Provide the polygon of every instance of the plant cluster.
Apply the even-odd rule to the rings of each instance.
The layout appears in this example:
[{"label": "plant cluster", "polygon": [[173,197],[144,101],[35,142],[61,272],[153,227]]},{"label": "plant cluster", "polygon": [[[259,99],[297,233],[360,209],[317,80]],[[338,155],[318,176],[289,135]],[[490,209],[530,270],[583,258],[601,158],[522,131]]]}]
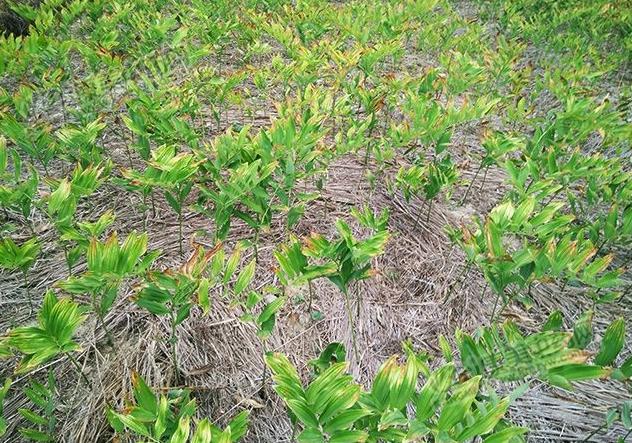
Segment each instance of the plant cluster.
[{"label": "plant cluster", "polygon": [[[632,48],[632,14],[623,2],[524,0],[475,2],[479,12],[499,30],[491,33],[486,22],[464,18],[450,0],[354,0],[350,2],[253,0],[216,2],[157,0],[45,0],[38,4],[7,2],[29,27],[0,38],[0,269],[20,296],[11,303],[30,308],[24,318],[11,318],[0,338],[0,357],[10,362],[0,368],[0,435],[16,432],[33,441],[57,441],[64,401],[57,368],[70,364],[86,390],[93,387],[92,354],[82,351],[84,331],[93,330],[98,352],[115,356],[124,338],[112,326],[112,314],[124,309],[163,318],[171,377],[151,383],[135,372],[131,374],[132,397],[103,405],[113,438],[129,441],[220,443],[235,442],[248,435],[248,411],[238,412],[223,428],[202,414],[179,352],[183,328],[193,315],[209,314],[215,303],[225,303],[260,341],[264,363],[260,394],[267,402],[268,370],[300,442],[522,441],[528,429],[511,424],[508,407],[536,380],[570,391],[576,381],[607,379],[629,388],[632,360],[626,353],[625,319],[613,315],[602,332],[592,323],[596,312],[607,316],[626,302],[632,241],[631,90],[626,73]],[[459,291],[468,276],[480,273],[488,285],[481,295],[493,304],[488,326],[437,338],[443,356],[434,358],[405,342],[403,359],[388,357],[367,387],[354,380],[348,369],[362,362],[356,332],[366,281],[380,273],[380,259],[398,228],[391,220],[393,210],[369,207],[375,192],[412,207],[414,230],[445,219],[439,207],[474,212],[461,225],[439,222],[466,260],[449,292]],[[313,286],[335,285],[351,337],[349,354],[341,343],[331,343],[303,374],[288,357],[268,350],[277,324],[302,301],[310,322],[321,321]],[[509,307],[527,311],[538,303],[534,290],[544,286],[572,294],[590,306],[566,332],[561,312],[555,310],[537,332],[502,318]],[[336,165],[355,162],[371,190],[360,205],[330,214]],[[632,430],[631,403],[614,404],[598,432],[618,422]],[[494,200],[481,209],[478,204],[491,176],[505,178]],[[64,277],[42,279],[39,264],[60,259]],[[27,399],[11,424],[2,403],[15,394]],[[269,255],[275,263],[273,285],[259,284]],[[331,230],[310,233],[306,228],[314,216],[330,222]],[[157,229],[177,231],[177,241],[157,245]],[[500,385],[518,381],[525,383],[508,395],[497,395]],[[462,147],[463,133],[475,133],[474,147]],[[8,378],[12,362],[20,379]],[[306,288],[308,297],[291,296]]]}]

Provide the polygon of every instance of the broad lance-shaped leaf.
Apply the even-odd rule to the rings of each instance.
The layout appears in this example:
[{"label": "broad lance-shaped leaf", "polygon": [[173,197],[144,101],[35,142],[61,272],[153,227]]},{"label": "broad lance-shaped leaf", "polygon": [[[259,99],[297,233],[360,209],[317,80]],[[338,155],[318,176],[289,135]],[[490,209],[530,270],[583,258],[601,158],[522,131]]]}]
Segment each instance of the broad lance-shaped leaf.
[{"label": "broad lance-shaped leaf", "polygon": [[428,379],[421,390],[416,405],[417,405],[416,418],[423,421],[431,417],[435,412],[437,408],[443,401],[450,387],[454,381],[455,368],[454,364],[450,363],[433,372]]},{"label": "broad lance-shaped leaf", "polygon": [[462,362],[470,374],[484,374],[489,371],[492,377],[501,380],[519,380],[529,376],[544,374],[550,369],[555,367],[573,363],[583,363],[590,355],[583,351],[569,348],[568,344],[571,338],[571,333],[548,331],[532,334],[525,337],[518,335],[509,336],[507,332],[512,329],[503,328],[504,335],[499,334],[496,327],[482,329],[481,338],[476,341],[466,334],[460,333],[457,337]]},{"label": "broad lance-shaped leaf", "polygon": [[573,335],[568,347],[580,349],[584,349],[591,343],[593,334],[592,327],[593,311],[589,310],[583,314],[576,322],[574,326]]},{"label": "broad lance-shaped leaf", "polygon": [[457,386],[441,411],[437,425],[439,429],[448,432],[458,423],[463,419],[465,415],[469,410],[478,392],[481,376],[477,376],[472,378],[464,383]]},{"label": "broad lance-shaped leaf", "polygon": [[256,261],[253,259],[240,273],[235,282],[233,289],[235,295],[241,294],[251,282],[254,276],[255,272],[256,265]]},{"label": "broad lance-shaped leaf", "polygon": [[512,426],[501,430],[487,437],[483,441],[483,443],[505,443],[510,442],[524,434],[528,432],[528,428],[522,427],[516,427]]},{"label": "broad lance-shaped leaf", "polygon": [[30,268],[35,260],[40,249],[36,238],[30,239],[18,246],[11,238],[7,237],[0,242],[0,268],[25,271]]},{"label": "broad lance-shaped leaf", "polygon": [[473,424],[465,428],[462,432],[458,434],[457,441],[466,441],[480,435],[485,435],[492,431],[504,416],[508,409],[510,402],[510,398],[505,398],[486,413],[482,413],[478,409],[473,415]]},{"label": "broad lance-shaped leaf", "polygon": [[599,351],[595,358],[594,363],[601,366],[610,366],[615,360],[623,347],[625,339],[625,323],[622,317],[611,323],[607,328],[604,334]]},{"label": "broad lance-shaped leaf", "polygon": [[547,319],[546,323],[542,327],[542,331],[560,331],[563,325],[563,319],[561,311],[556,310],[551,313]]}]

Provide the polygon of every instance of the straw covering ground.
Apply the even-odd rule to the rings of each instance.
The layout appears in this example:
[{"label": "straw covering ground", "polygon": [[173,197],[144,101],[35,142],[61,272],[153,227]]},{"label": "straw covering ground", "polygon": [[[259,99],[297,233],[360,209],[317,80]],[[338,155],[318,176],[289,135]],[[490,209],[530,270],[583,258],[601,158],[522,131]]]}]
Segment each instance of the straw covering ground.
[{"label": "straw covering ground", "polygon": [[0,47],[0,383],[0,441],[253,442],[625,441],[632,429],[630,321],[632,317],[630,271],[632,234],[631,105],[632,11],[619,1],[358,1],[47,0],[35,7],[25,2],[4,6],[23,26],[5,25]]}]

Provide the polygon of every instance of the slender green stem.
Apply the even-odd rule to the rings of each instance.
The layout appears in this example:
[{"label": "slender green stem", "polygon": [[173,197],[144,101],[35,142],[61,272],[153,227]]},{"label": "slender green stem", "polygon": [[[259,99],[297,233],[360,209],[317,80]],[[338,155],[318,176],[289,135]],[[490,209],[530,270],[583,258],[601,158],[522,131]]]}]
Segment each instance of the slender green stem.
[{"label": "slender green stem", "polygon": [[490,324],[494,322],[495,321],[497,306],[502,293],[498,292],[497,293],[494,304],[490,319]]},{"label": "slender green stem", "polygon": [[62,107],[62,115],[64,124],[66,123],[68,119],[67,114],[65,99],[63,89],[63,85],[60,84],[59,93],[60,91],[60,96]]},{"label": "slender green stem", "polygon": [[482,181],[479,190],[482,190],[486,182],[487,175],[489,170],[489,166],[488,165],[485,169]]},{"label": "slender green stem", "polygon": [[178,216],[179,232],[178,230],[179,236],[179,252],[182,257],[183,253],[183,220],[182,209],[180,206],[180,210],[178,212]]},{"label": "slender green stem", "polygon": [[589,442],[591,438],[601,431],[605,426],[605,424],[603,424],[600,426],[588,435],[583,441],[584,442]]},{"label": "slender green stem", "polygon": [[359,355],[357,347],[355,326],[353,316],[349,295],[347,290],[344,290],[343,293],[345,301],[345,308],[347,312],[348,319],[350,326],[352,342],[352,345],[354,356],[357,362],[359,362]]},{"label": "slender green stem", "polygon": [[[465,267],[463,267],[459,275],[454,281],[454,285],[451,285],[450,289],[447,296],[448,300],[454,291],[454,287],[458,284],[468,271],[469,270],[472,263],[472,262],[468,261]],[[462,283],[459,288],[459,291],[462,287]]]},{"label": "slender green stem", "polygon": [[311,322],[312,316],[312,312],[313,296],[313,292],[312,281],[308,279],[309,302],[308,300],[308,312]]},{"label": "slender green stem", "polygon": [[258,247],[259,239],[259,229],[257,228],[255,229],[254,242],[254,247],[255,261],[258,265],[259,263]]},{"label": "slender green stem", "polygon": [[[490,324],[492,324],[496,321],[498,316],[502,315],[502,314],[508,305],[512,298],[516,295],[515,293],[508,297],[503,294],[505,293],[499,293],[495,301],[494,307],[490,321]],[[502,296],[503,300],[503,303],[497,313],[496,311],[497,303]]]},{"label": "slender green stem", "polygon": [[71,277],[73,272],[72,266],[69,259],[69,254],[68,249],[66,244],[65,243],[61,246],[63,247],[64,254],[68,272],[68,276]]},{"label": "slender green stem", "polygon": [[28,271],[24,270],[23,273],[23,278],[25,289],[27,294],[30,312],[32,315],[33,311],[33,305],[32,298],[29,285],[28,276]]},{"label": "slender green stem", "polygon": [[69,360],[75,368],[82,379],[86,385],[86,387],[90,388],[91,387],[91,383],[86,375],[83,371],[80,364],[77,361],[72,355],[70,352],[65,352],[65,354],[68,358]]},{"label": "slender green stem", "polygon": [[459,203],[459,207],[465,203],[473,185],[481,170],[483,166],[483,162],[481,161],[480,165],[476,171],[474,176],[467,189],[466,192],[463,197]]},{"label": "slender green stem", "polygon": [[267,381],[267,375],[268,377],[267,370],[266,359],[265,359],[267,352],[267,347],[266,340],[267,339],[263,338],[261,340],[263,356],[263,363],[262,382],[260,390],[260,391],[264,391]]},{"label": "slender green stem", "polygon": [[93,306],[94,310],[97,315],[98,322],[102,330],[105,332],[107,339],[109,345],[114,346],[114,339],[112,334],[107,327],[105,322],[104,315],[101,311],[96,295],[97,294],[93,294]]},{"label": "slender green stem", "polygon": [[152,207],[152,218],[156,219],[156,212],[155,199],[153,189],[150,194],[151,203]]},{"label": "slender green stem", "polygon": [[179,386],[180,380],[180,376],[178,364],[177,353],[176,344],[177,346],[176,323],[176,314],[172,306],[171,319],[171,335],[169,340],[171,349],[171,353],[172,363],[174,370],[174,374],[175,384]]}]

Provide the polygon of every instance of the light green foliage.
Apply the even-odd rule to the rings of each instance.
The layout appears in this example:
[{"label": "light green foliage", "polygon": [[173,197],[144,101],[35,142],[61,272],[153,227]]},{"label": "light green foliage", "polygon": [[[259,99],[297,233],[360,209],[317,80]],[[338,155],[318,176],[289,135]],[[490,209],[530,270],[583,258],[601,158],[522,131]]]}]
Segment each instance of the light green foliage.
[{"label": "light green foliage", "polygon": [[[512,428],[516,436],[527,431],[522,428],[506,427],[502,422],[512,398],[498,399],[492,396],[490,400],[477,400],[481,377],[476,377],[464,382],[457,381],[454,365],[450,363],[431,372],[421,358],[408,349],[406,362],[400,365],[396,356],[389,358],[381,367],[375,377],[370,391],[366,391],[346,373],[347,363],[339,362],[322,368],[305,388],[295,369],[286,357],[280,354],[268,354],[267,362],[273,373],[275,389],[284,400],[292,421],[300,425],[301,431],[297,440],[301,442],[350,442],[381,441],[404,442],[428,438],[448,438],[452,441],[467,441],[479,435],[495,435],[495,430],[502,432]],[[408,408],[413,405],[416,411],[413,415],[409,414]],[[419,384],[419,377],[423,374],[426,383]]]},{"label": "light green foliage", "polygon": [[32,403],[35,410],[27,408],[20,408],[18,411],[21,416],[29,422],[31,427],[23,427],[19,429],[20,434],[28,440],[42,442],[42,441],[49,442],[55,441],[55,429],[57,421],[55,415],[58,398],[56,382],[53,372],[49,369],[46,385],[34,380],[28,386],[24,388],[24,393]]},{"label": "light green foliage", "polygon": [[10,389],[13,381],[9,378],[7,378],[0,389],[0,437],[6,434],[8,425],[3,413],[5,399]]},{"label": "light green foliage", "polygon": [[117,434],[130,434],[138,438],[156,442],[185,443],[227,443],[239,441],[247,432],[248,412],[244,411],[233,418],[223,430],[212,424],[208,419],[194,420],[197,410],[195,399],[191,399],[189,390],[178,389],[170,390],[165,394],[157,394],[149,387],[141,376],[135,373],[132,375],[133,401],[129,401],[121,412],[108,408],[107,415],[108,421]]},{"label": "light green foliage", "polygon": [[24,218],[29,226],[31,226],[31,217],[39,181],[39,175],[36,169],[32,167],[29,170],[28,178],[22,178],[22,161],[17,151],[13,149],[8,149],[6,145],[6,139],[0,135],[0,178],[2,183],[0,185],[0,205],[5,211],[10,210],[14,210],[19,211]]},{"label": "light green foliage", "polygon": [[55,180],[49,179],[48,182],[53,190],[47,198],[47,212],[56,225],[62,229],[72,224],[72,220],[77,210],[77,206],[80,200],[91,195],[106,181],[112,166],[110,162],[105,162],[96,166],[92,165],[84,167],[78,163],[69,179]]},{"label": "light green foliage", "polygon": [[[624,0],[491,0],[464,6],[448,0],[277,1],[47,0],[34,7],[21,3],[7,6],[30,23],[23,36],[0,35],[0,267],[5,277],[20,271],[24,279],[2,303],[17,307],[0,342],[2,358],[22,354],[18,372],[30,371],[64,355],[90,386],[74,357],[79,324],[92,314],[112,343],[109,318],[127,318],[132,326],[122,340],[133,342],[145,319],[138,308],[165,319],[176,386],[193,381],[179,378],[178,340],[199,307],[206,315],[219,303],[220,309],[196,321],[222,324],[238,319],[250,324],[243,331],[259,337],[262,351],[285,344],[289,328],[305,326],[295,304],[306,298],[312,325],[289,340],[309,340],[339,321],[338,305],[315,299],[332,283],[342,293],[356,365],[373,358],[388,337],[367,337],[360,317],[409,303],[407,282],[427,280],[408,271],[417,268],[404,246],[419,242],[428,262],[445,261],[446,277],[463,252],[467,262],[456,282],[433,277],[415,296],[444,297],[438,312],[453,312],[465,283],[483,276],[493,298],[489,325],[469,333],[458,331],[455,349],[443,335],[434,349],[444,360],[431,363],[405,346],[405,358],[389,357],[366,387],[352,380],[343,345],[334,343],[308,365],[314,369],[306,385],[286,357],[269,353],[266,358],[302,442],[454,441],[517,442],[526,431],[504,418],[511,402],[522,390],[501,399],[489,388],[492,383],[536,380],[570,390],[575,381],[605,379],[626,382],[632,375],[632,361],[624,340],[632,233],[632,192],[629,63],[632,46],[632,13]],[[133,376],[134,399],[106,399],[122,408],[107,412],[118,439],[145,442],[230,442],[246,435],[246,414],[240,414],[223,430],[198,417],[191,393],[167,388],[155,393],[139,376]],[[55,428],[67,430],[74,411],[57,411],[52,400],[69,392],[67,386],[30,382],[30,390],[14,394],[34,398],[21,417],[33,425],[23,436],[43,441],[73,439]],[[78,299],[59,299],[48,290],[36,326],[30,326],[19,301],[44,284],[59,288]],[[607,429],[631,428],[630,404],[617,401],[590,439]],[[112,364],[126,348],[98,344],[83,363],[93,371],[97,356]],[[179,259],[173,242],[162,255],[148,249],[173,233],[177,222]],[[558,303],[575,303],[585,306],[570,325]],[[445,228],[456,249],[444,258],[440,230]],[[269,407],[265,365],[259,394]],[[364,280],[383,274],[365,299]],[[532,332],[532,320],[549,314],[540,331]],[[416,226],[405,228],[405,215],[416,211]],[[62,252],[69,277],[58,280]],[[363,359],[355,341],[362,325]],[[43,262],[36,276],[28,273],[37,259]],[[510,311],[516,323],[498,321]],[[91,304],[92,312],[86,314],[80,304]],[[213,318],[228,309],[227,320]],[[197,231],[186,246],[189,228]]]},{"label": "light green foliage", "polygon": [[176,147],[165,145],[151,152],[151,157],[147,162],[147,167],[142,174],[131,170],[124,170],[123,174],[129,186],[134,189],[140,189],[145,197],[151,193],[155,187],[162,189],[169,206],[177,213],[179,226],[179,252],[183,254],[182,219],[185,202],[195,183],[193,177],[197,171],[198,165],[193,154],[177,153]]},{"label": "light green foliage", "polygon": [[[345,221],[340,219],[336,221],[337,238],[330,240],[319,234],[313,234],[305,240],[305,244],[302,253],[307,257],[324,261],[325,265],[317,268],[307,268],[307,272],[318,271],[338,287],[343,294],[348,294],[349,287],[354,282],[368,278],[371,270],[371,260],[383,253],[384,249],[389,238],[389,233],[387,229],[388,211],[383,211],[377,218],[368,207],[360,211],[355,211],[353,214],[360,224],[372,231],[367,238],[359,239],[354,236],[349,225]],[[295,273],[299,270],[291,270],[287,271]]]},{"label": "light green foliage", "polygon": [[542,326],[542,331],[524,336],[513,323],[507,322],[500,327],[496,325],[480,329],[472,336],[459,331],[457,335],[457,342],[463,366],[471,375],[487,375],[493,378],[505,381],[514,381],[536,376],[562,388],[572,390],[572,381],[601,378],[626,379],[630,374],[625,361],[618,369],[613,364],[624,344],[624,323],[622,319],[616,320],[607,328],[599,346],[600,352],[591,361],[591,353],[584,350],[592,342],[592,312],[588,311],[576,321],[573,333],[560,331],[560,327],[553,327],[554,320],[550,319]]},{"label": "light green foliage", "polygon": [[161,271],[149,271],[145,277],[145,282],[135,297],[135,303],[153,314],[168,316],[171,326],[169,341],[172,353],[172,360],[177,382],[179,377],[178,369],[177,346],[177,327],[189,317],[191,309],[197,298],[204,304],[204,308],[208,310],[208,303],[209,280],[205,277],[209,263],[218,249],[206,252],[202,247],[198,247],[189,260],[178,269]]},{"label": "light green foliage", "polygon": [[58,299],[50,290],[46,295],[41,309],[38,315],[38,323],[34,326],[26,326],[13,328],[2,338],[3,346],[22,354],[23,358],[16,369],[16,373],[27,373],[60,354],[68,354],[78,350],[79,346],[73,339],[77,329],[86,319],[83,309],[76,303],[68,299]]},{"label": "light green foliage", "polygon": [[100,242],[94,236],[91,240],[86,252],[87,264],[87,271],[78,277],[72,276],[58,284],[63,290],[71,294],[90,294],[93,310],[97,314],[103,329],[107,332],[109,341],[113,341],[111,335],[105,326],[104,318],[115,302],[122,282],[126,279],[144,274],[160,254],[160,251],[147,252],[148,234],[140,234],[133,232],[120,244],[116,233],[111,234],[105,242]]},{"label": "light green foliage", "polygon": [[40,248],[36,239],[34,238],[28,240],[20,245],[16,244],[11,238],[4,238],[0,244],[0,267],[11,270],[18,270],[26,274],[35,261],[39,252]]},{"label": "light green foliage", "polygon": [[36,238],[30,239],[18,246],[11,238],[8,237],[0,241],[0,268],[15,271],[20,271],[22,274],[30,308],[32,310],[33,306],[28,277],[29,270],[34,263],[40,251],[40,247]]}]

